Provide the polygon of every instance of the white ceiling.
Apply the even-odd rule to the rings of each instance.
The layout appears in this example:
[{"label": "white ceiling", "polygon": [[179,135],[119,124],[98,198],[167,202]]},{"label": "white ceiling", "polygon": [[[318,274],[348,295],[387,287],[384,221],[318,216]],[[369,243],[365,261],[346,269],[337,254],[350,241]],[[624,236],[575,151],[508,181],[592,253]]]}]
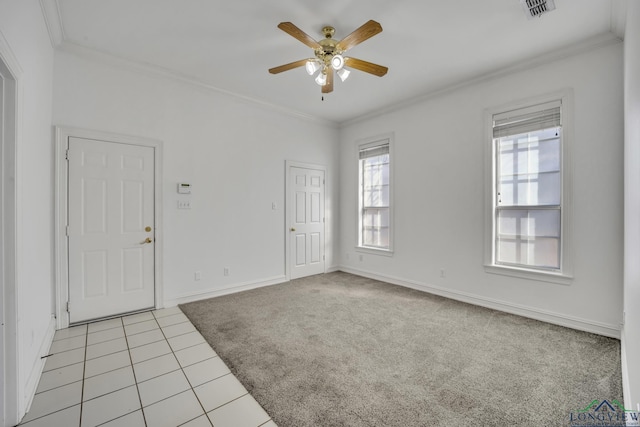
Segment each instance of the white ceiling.
[{"label": "white ceiling", "polygon": [[[619,0],[555,0],[557,9],[540,18],[527,20],[519,0],[316,0],[232,0],[43,0],[52,37],[61,48],[74,49],[80,46],[155,67],[218,89],[314,118],[341,123],[431,92],[515,65],[523,61],[585,41],[620,34]],[[335,81],[335,90],[321,101],[320,87],[300,68],[273,76],[266,71],[272,67],[313,56],[311,49],[277,28],[278,23],[289,20],[317,40],[322,38],[320,31],[324,25],[336,27],[335,39],[340,39],[370,19],[380,22],[384,32],[349,50],[349,56],[388,66],[389,73],[381,78],[354,70],[346,82]]]}]

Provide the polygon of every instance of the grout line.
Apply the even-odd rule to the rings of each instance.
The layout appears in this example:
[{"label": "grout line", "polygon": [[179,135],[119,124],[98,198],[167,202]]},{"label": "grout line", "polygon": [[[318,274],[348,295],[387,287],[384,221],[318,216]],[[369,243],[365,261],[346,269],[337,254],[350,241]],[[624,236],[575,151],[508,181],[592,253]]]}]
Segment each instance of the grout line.
[{"label": "grout line", "polygon": [[[89,329],[87,326],[87,330],[89,335],[93,334],[97,334],[97,333],[109,331],[113,329],[117,329],[119,327],[123,327],[123,325],[122,318],[119,318],[120,322],[120,325],[118,326],[108,327],[103,329],[99,329],[94,331],[89,331]],[[114,319],[110,319],[108,320],[112,320]]]},{"label": "grout line", "polygon": [[[82,360],[74,362],[70,362],[69,364],[58,366],[54,368],[51,368],[47,369],[46,363],[45,361],[45,366],[42,372],[42,373],[49,372],[66,367],[79,363],[83,362],[83,360]],[[70,350],[66,352],[63,352],[47,356],[47,362],[52,357],[59,355],[61,355],[68,352],[81,350],[83,348],[75,348],[77,349]]]},{"label": "grout line", "polygon": [[[169,342],[169,345],[174,352],[178,352],[195,347],[200,345],[207,344],[207,345],[209,344],[205,341],[201,342],[196,344],[190,345],[186,347],[175,350],[173,348]],[[213,357],[219,356],[217,354],[217,353],[213,352],[217,355]]]},{"label": "grout line", "polygon": [[[151,319],[149,319],[142,322],[135,323],[127,325],[125,325],[124,330],[125,330],[125,334],[131,336],[140,334],[146,332],[152,331],[152,330],[160,328],[161,326],[157,323],[155,318]],[[156,327],[158,328],[154,327],[150,329],[137,332],[133,333],[129,333],[127,332],[127,328],[132,329],[129,327],[132,327],[136,325],[139,325],[143,323],[147,323],[148,322],[155,322],[155,324],[159,326]]]},{"label": "grout line", "polygon": [[84,406],[83,402],[84,398],[84,389],[86,370],[86,365],[87,359],[86,359],[88,343],[88,337],[89,333],[88,330],[88,326],[86,326],[85,339],[85,344],[84,348],[85,348],[83,364],[82,381],[80,404],[80,411],[78,423],[78,426],[81,427],[82,418]]},{"label": "grout line", "polygon": [[[194,391],[191,389],[187,389],[176,393],[149,404],[145,406],[144,407],[144,408],[148,408],[157,404],[165,401],[181,394],[185,393],[189,391]],[[202,415],[198,415],[198,417],[200,416]],[[178,371],[176,370],[177,371],[172,371],[174,372]]]},{"label": "grout line", "polygon": [[[150,311],[147,312],[139,313],[140,314],[127,316],[122,317],[124,326],[127,326],[136,324],[151,320],[153,320],[153,316]],[[143,314],[145,314],[147,313],[151,314],[152,317],[150,319],[148,318],[141,318],[141,320],[138,320],[127,323],[125,323],[125,319],[128,317],[132,317]]]},{"label": "grout line", "polygon": [[100,355],[85,359],[88,361],[90,361],[98,359],[102,357],[108,356],[128,350],[128,348],[126,348],[124,349],[116,350],[112,349],[108,350],[108,352]]},{"label": "grout line", "polygon": [[208,417],[206,413],[202,415],[198,415],[198,416],[183,423],[178,426],[179,427],[185,426],[187,424],[203,416],[206,418],[210,425],[212,425],[212,424]]},{"label": "grout line", "polygon": [[[136,381],[137,384],[142,384],[151,380],[177,371],[181,369],[179,368],[171,371],[160,374],[149,378],[138,382]],[[147,406],[149,406],[148,404]]]},{"label": "grout line", "polygon": [[149,342],[144,344],[138,345],[134,347],[130,347],[131,350],[146,346],[147,345],[157,343],[163,341],[163,340],[166,341],[164,338],[161,338],[161,339],[154,341]]},{"label": "grout line", "polygon": [[[215,359],[213,358],[219,357],[217,354],[211,357],[207,357],[206,359],[203,359],[185,366],[182,368],[187,368],[198,364],[208,360]],[[225,365],[226,367],[226,364]]]},{"label": "grout line", "polygon": [[[92,346],[109,342],[117,340],[122,338],[127,335],[125,334],[122,336],[118,337],[109,339],[102,341],[94,342],[90,344],[89,343],[85,344],[88,346]],[[124,333],[124,330],[123,331]]]},{"label": "grout line", "polygon": [[74,381],[64,384],[62,384],[52,388],[38,392],[34,394],[34,400],[36,395],[37,396],[41,394],[55,390],[59,388],[68,386],[74,384],[78,382],[83,381],[83,379],[79,379],[81,380]]},{"label": "grout line", "polygon": [[[85,331],[76,335],[64,337],[65,338],[56,338],[54,333],[54,338],[52,342],[55,342],[67,339],[81,337],[79,336],[86,335],[88,327],[87,329],[85,326]],[[74,327],[70,327],[72,328],[66,328],[68,329],[66,330],[76,328]],[[75,326],[79,328],[82,326],[82,325],[80,326]]]},{"label": "grout line", "polygon": [[[86,379],[94,378],[98,376],[110,373],[128,367],[126,366],[121,366],[107,371],[96,374],[85,378]],[[121,353],[128,350],[123,350],[119,352],[118,353]],[[92,359],[88,361],[98,360],[96,359]],[[134,365],[127,365],[132,367]],[[117,353],[113,353],[112,355]],[[111,356],[110,355],[106,355],[109,356]]]},{"label": "grout line", "polygon": [[[147,362],[171,354],[171,352],[167,352],[169,353],[166,353],[154,356],[144,360],[133,363],[132,366],[139,365],[139,364]],[[133,349],[139,348],[141,347],[136,347]],[[159,342],[161,341],[156,341]]]},{"label": "grout line", "polygon": [[[147,426],[146,418],[142,403],[137,379],[131,354],[131,349],[129,346],[128,340],[128,336],[126,333],[126,329],[125,331],[125,340],[127,345],[127,349],[131,365],[131,367],[135,384],[136,390],[138,395],[140,406],[140,410],[142,414],[144,424]],[[124,327],[124,322],[123,324],[123,329]]]},{"label": "grout line", "polygon": [[[105,396],[112,393],[118,392],[127,388],[129,388],[136,384],[129,384],[129,385],[122,387],[118,389],[114,390],[108,392],[91,398],[92,399],[87,399],[86,402],[90,402],[91,401]],[[120,368],[123,369],[125,368]]]},{"label": "grout line", "polygon": [[248,395],[250,395],[251,394],[247,391],[246,393],[219,406],[215,408],[208,412],[212,412],[221,408],[244,397]]},{"label": "grout line", "polygon": [[[138,411],[141,411],[142,413],[142,408],[135,410],[126,414],[120,416],[97,425],[96,427],[99,427],[116,420],[120,419]],[[144,413],[143,415],[143,420],[144,418]],[[146,422],[145,420],[145,424],[146,426]]]},{"label": "grout line", "polygon": [[[210,380],[209,380],[197,385],[196,388],[209,383],[220,379],[224,377],[229,375],[233,375],[232,371],[224,374]],[[205,360],[209,360],[211,359],[207,359]],[[191,365],[189,366],[194,366],[192,365]]]},{"label": "grout line", "polygon": [[[164,332],[161,327],[161,331],[166,340],[173,355],[178,363],[180,369],[188,383],[193,394],[196,398],[203,412],[210,424],[212,424],[203,405],[186,373],[184,372],[184,368],[177,357],[175,353],[176,353],[173,349],[169,343],[167,338]],[[186,335],[185,333],[181,335]],[[157,317],[156,320],[157,323]],[[155,313],[154,316],[155,318]]]},{"label": "grout line", "polygon": [[81,403],[79,403],[63,408],[61,408],[55,411],[39,417],[34,418],[24,423],[25,424],[21,423],[15,426],[16,427],[20,427],[24,426],[29,427],[29,424],[37,420],[42,420],[43,418],[48,417],[68,409],[81,405]]}]

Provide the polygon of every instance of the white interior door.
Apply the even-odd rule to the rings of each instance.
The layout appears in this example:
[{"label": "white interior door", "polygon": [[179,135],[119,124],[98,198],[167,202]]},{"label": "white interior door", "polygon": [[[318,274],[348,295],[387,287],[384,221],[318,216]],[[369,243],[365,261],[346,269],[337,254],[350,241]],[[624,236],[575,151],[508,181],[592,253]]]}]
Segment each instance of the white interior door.
[{"label": "white interior door", "polygon": [[70,137],[68,151],[68,237],[69,259],[69,314],[71,323],[79,322],[154,307],[154,149],[149,147]]},{"label": "white interior door", "polygon": [[310,169],[291,166],[289,170],[289,216],[291,224],[289,228],[290,242],[290,275],[291,279],[317,274],[324,273],[325,269],[324,224],[325,220],[324,203],[325,175],[323,170]]}]

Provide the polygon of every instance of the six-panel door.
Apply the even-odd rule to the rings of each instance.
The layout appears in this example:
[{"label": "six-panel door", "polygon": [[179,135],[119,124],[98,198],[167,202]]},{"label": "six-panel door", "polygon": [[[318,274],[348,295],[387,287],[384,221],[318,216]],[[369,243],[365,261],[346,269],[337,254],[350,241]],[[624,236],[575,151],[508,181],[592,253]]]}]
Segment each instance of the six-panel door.
[{"label": "six-panel door", "polygon": [[148,147],[70,137],[69,141],[68,204],[69,282],[70,322],[74,323],[154,307],[154,148]]},{"label": "six-panel door", "polygon": [[289,229],[291,254],[290,263],[291,267],[290,272],[291,279],[317,274],[324,273],[324,171],[295,167],[291,167],[289,174],[291,192],[290,197],[291,202],[290,210],[291,224]]}]

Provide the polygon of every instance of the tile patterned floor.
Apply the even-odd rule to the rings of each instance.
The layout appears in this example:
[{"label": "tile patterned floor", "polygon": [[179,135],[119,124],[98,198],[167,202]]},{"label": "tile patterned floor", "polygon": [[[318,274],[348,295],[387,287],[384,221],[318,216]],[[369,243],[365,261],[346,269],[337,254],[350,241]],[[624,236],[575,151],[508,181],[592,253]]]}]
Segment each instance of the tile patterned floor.
[{"label": "tile patterned floor", "polygon": [[269,416],[246,390],[179,309],[176,307],[107,320],[57,331],[31,407],[19,426],[29,427],[88,427],[92,426],[153,427],[225,427],[277,427]]}]

